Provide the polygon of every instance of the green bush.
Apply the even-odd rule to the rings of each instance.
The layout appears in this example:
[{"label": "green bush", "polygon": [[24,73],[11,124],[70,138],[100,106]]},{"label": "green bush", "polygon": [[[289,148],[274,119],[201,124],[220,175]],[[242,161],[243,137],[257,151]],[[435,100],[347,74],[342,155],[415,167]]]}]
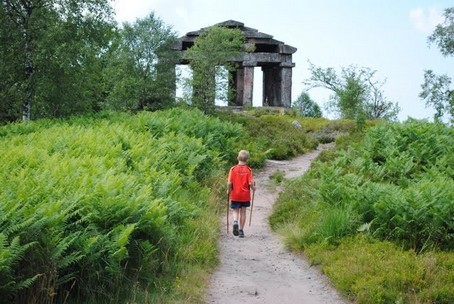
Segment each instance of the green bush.
[{"label": "green bush", "polygon": [[206,220],[210,193],[209,180],[224,169],[236,138],[240,136],[242,131],[240,126],[208,117],[197,111],[175,109],[161,112],[143,113],[133,116],[125,114],[105,113],[89,117],[76,117],[69,120],[39,121],[26,124],[12,124],[0,128],[0,185],[0,228],[1,282],[0,297],[13,303],[38,302],[113,302],[134,297],[141,292],[161,293],[172,288],[175,276],[183,272],[191,263],[202,266],[216,263],[216,235],[210,232],[215,222]]},{"label": "green bush", "polygon": [[310,176],[319,180],[318,188],[314,190],[321,209],[335,207],[349,207],[354,217],[360,219],[359,225],[370,224],[371,232],[378,238],[392,240],[409,248],[417,250],[434,247],[445,249],[453,249],[454,225],[452,219],[454,212],[454,190],[451,159],[454,152],[454,134],[452,129],[440,125],[414,121],[409,121],[402,124],[381,125],[370,130],[361,142],[342,152],[334,153],[327,163],[314,165]]},{"label": "green bush", "polygon": [[284,172],[280,170],[277,170],[271,174],[269,178],[277,184],[281,184],[285,179],[285,172]]},{"label": "green bush", "polygon": [[[326,120],[324,124],[323,124],[318,128],[311,128],[313,131],[312,135],[321,143],[327,143],[334,142],[340,136],[347,134],[352,134],[357,132],[355,122],[350,120],[336,120],[332,121]],[[313,119],[314,123],[320,122],[321,119]],[[302,125],[308,125],[307,123]]]},{"label": "green bush", "polygon": [[216,114],[220,119],[237,123],[243,126],[245,133],[237,143],[237,149],[246,149],[250,151],[252,156],[250,165],[253,167],[262,167],[266,159],[287,159],[306,152],[316,147],[318,142],[311,137],[307,135],[307,130],[292,125],[293,118],[287,115],[269,114],[269,112],[252,115],[248,113],[220,112]]},{"label": "green bush", "polygon": [[329,244],[337,244],[344,236],[349,235],[356,230],[357,224],[356,215],[348,208],[338,207],[334,207],[336,208],[329,209],[319,221],[314,228],[313,234],[314,234],[319,242],[325,242]]},{"label": "green bush", "polygon": [[333,283],[339,290],[357,303],[377,304],[386,303],[450,303],[454,297],[454,277],[452,272],[454,260],[452,253],[430,252],[418,256],[414,251],[406,251],[389,242],[376,240],[359,234],[358,236],[344,238],[337,247],[330,247],[324,244],[311,244],[305,248],[305,252],[313,264],[320,264],[322,269],[331,279]]},{"label": "green bush", "polygon": [[373,206],[374,217],[371,221],[373,234],[379,238],[393,240],[404,245],[405,247],[420,250],[433,247],[449,250],[454,249],[453,241],[454,239],[454,225],[453,221],[454,211],[454,180],[443,177],[435,177],[430,179],[423,178],[417,183],[413,184],[413,187],[402,190],[390,187],[390,191],[379,198],[377,200]]},{"label": "green bush", "polygon": [[453,261],[454,215],[454,185],[453,178],[454,132],[452,128],[422,121],[410,120],[401,124],[382,124],[368,130],[363,137],[356,137],[348,144],[351,137],[344,137],[337,150],[323,153],[304,176],[288,183],[280,196],[270,219],[272,228],[283,233],[288,247],[305,251],[313,263],[320,264],[323,270],[339,289],[359,303],[449,303],[454,297]]}]

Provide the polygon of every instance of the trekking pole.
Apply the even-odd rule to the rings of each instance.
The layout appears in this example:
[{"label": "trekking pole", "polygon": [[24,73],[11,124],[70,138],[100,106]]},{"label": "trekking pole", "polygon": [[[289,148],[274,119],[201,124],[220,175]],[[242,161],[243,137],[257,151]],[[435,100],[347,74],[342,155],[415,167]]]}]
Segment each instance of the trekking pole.
[{"label": "trekking pole", "polygon": [[[252,192],[251,206],[250,215],[249,226],[251,226],[251,222],[252,216],[253,206],[254,200],[255,188]],[[255,186],[255,181],[254,183],[254,188]]]},{"label": "trekking pole", "polygon": [[227,217],[227,225],[226,223],[227,235],[229,232],[229,209],[230,205],[229,207],[230,200],[229,198],[230,194],[228,190],[227,201],[227,213],[226,211]]}]

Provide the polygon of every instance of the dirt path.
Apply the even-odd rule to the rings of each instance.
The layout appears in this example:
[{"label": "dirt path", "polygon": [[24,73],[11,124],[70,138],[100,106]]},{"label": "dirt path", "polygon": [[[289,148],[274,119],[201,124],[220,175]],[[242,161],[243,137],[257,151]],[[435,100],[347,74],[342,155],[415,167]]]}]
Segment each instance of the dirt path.
[{"label": "dirt path", "polygon": [[325,303],[333,304],[342,303],[347,303],[328,282],[326,278],[315,268],[310,266],[308,262],[286,250],[277,235],[272,232],[268,224],[268,218],[272,210],[272,206],[278,196],[278,192],[269,190],[270,175],[277,170],[285,171],[286,178],[292,178],[303,174],[322,150],[328,148],[330,145],[321,145],[315,150],[288,161],[268,161],[264,169],[255,173],[256,189],[253,211],[252,224],[249,228],[249,210],[247,214],[248,220],[244,230],[246,237],[242,239],[232,235],[232,228],[229,229],[230,235],[226,234],[224,217],[224,228],[220,243],[220,252],[221,264],[212,277],[206,303],[222,304],[227,303],[243,304],[256,303],[282,304],[289,303],[306,303],[310,304]]}]

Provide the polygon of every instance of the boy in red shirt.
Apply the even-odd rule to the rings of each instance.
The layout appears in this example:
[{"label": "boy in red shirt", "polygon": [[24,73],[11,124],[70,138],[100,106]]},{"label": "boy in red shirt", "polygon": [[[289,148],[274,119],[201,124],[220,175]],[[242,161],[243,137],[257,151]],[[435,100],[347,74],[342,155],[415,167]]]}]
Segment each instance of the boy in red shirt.
[{"label": "boy in red shirt", "polygon": [[[255,192],[255,186],[253,180],[253,176],[251,168],[247,166],[247,164],[249,157],[249,152],[245,150],[241,150],[237,156],[238,164],[232,167],[229,172],[227,187],[229,192],[229,198],[233,212],[233,234],[242,238],[244,237],[244,233],[243,229],[246,221],[246,208],[251,206],[251,190]],[[238,217],[239,219],[239,225],[238,222]]]}]

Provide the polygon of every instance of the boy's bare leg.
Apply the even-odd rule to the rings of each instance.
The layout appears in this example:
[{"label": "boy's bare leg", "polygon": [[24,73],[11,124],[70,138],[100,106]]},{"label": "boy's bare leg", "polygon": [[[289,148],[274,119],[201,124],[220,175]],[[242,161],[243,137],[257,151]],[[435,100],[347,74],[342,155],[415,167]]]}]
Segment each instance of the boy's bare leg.
[{"label": "boy's bare leg", "polygon": [[234,208],[233,211],[233,235],[238,236],[239,234],[239,227],[238,222],[239,212],[239,208]]},{"label": "boy's bare leg", "polygon": [[243,230],[244,227],[246,222],[246,209],[248,208],[244,207],[241,207],[240,210],[240,230]]},{"label": "boy's bare leg", "polygon": [[234,208],[233,211],[233,221],[238,221],[239,215],[239,208]]}]

